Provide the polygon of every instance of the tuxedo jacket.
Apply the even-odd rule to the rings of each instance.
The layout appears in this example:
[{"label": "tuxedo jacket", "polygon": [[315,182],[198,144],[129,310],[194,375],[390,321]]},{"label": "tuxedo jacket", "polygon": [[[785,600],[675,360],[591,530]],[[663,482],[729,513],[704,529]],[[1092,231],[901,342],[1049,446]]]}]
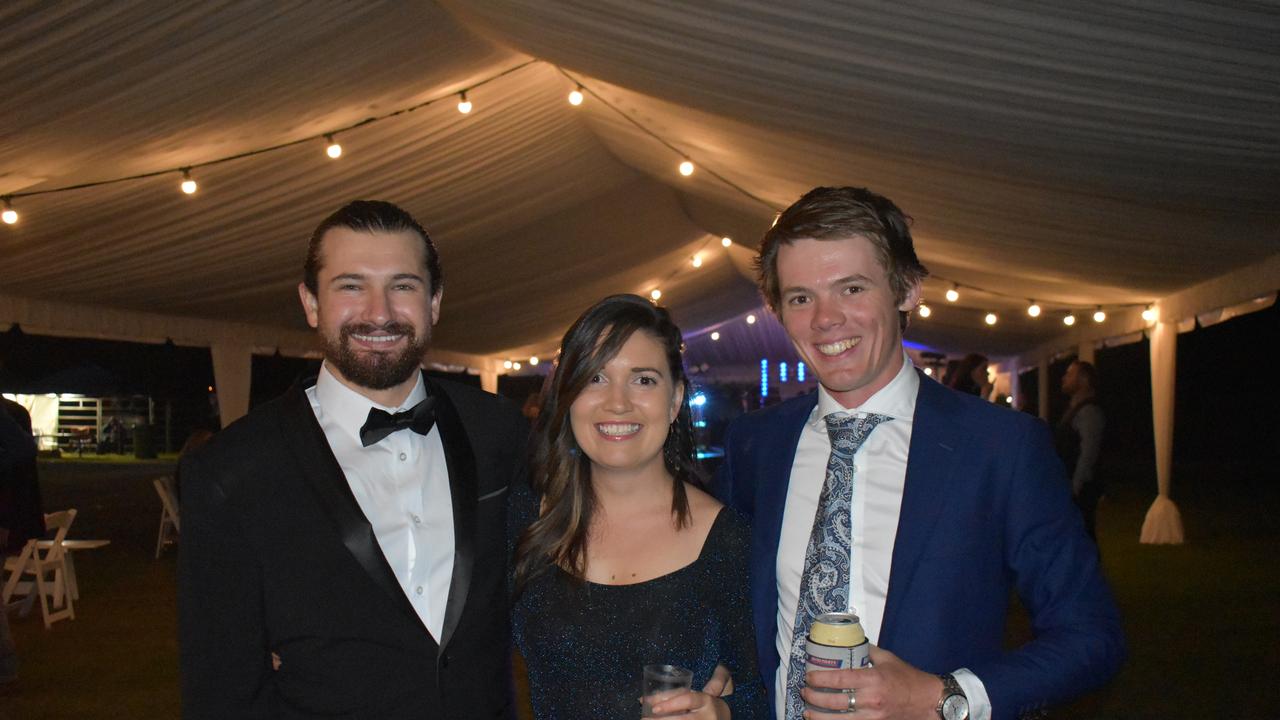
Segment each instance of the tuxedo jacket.
[{"label": "tuxedo jacket", "polygon": [[[1008,719],[1085,693],[1112,678],[1126,655],[1119,614],[1099,568],[1096,548],[1086,536],[1047,426],[1040,420],[952,391],[921,373],[899,521],[895,540],[884,616],[877,644],[921,670],[940,674],[968,667],[985,685],[996,720]],[[716,481],[721,499],[753,518],[751,594],[761,674],[771,696],[775,692],[777,611],[777,551],[791,471],[802,429],[817,403],[816,392],[737,419],[727,431],[724,462]],[[1002,648],[1011,591],[1015,591],[1031,615],[1034,640],[1014,650]]]},{"label": "tuxedo jacket", "polygon": [[[301,385],[229,426],[183,464],[178,600],[184,718],[513,718],[505,550],[506,492],[513,482],[524,483],[525,422],[511,403],[479,390],[441,380],[426,380],[428,393],[436,398],[436,417],[448,468],[456,549],[441,638],[433,638],[402,591],[332,452]],[[278,670],[272,670],[272,652],[282,660]]]}]

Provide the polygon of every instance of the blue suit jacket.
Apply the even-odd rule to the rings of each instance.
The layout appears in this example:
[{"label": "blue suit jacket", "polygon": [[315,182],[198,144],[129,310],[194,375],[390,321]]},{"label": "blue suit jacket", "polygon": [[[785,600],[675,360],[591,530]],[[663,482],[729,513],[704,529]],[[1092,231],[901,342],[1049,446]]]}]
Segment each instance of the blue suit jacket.
[{"label": "blue suit jacket", "polygon": [[[1080,695],[1110,680],[1124,660],[1125,650],[1119,614],[1098,566],[1096,548],[1085,534],[1047,426],[1039,420],[947,389],[921,373],[908,459],[908,465],[879,645],[921,670],[941,674],[966,666],[985,684],[996,720],[1008,718]],[[789,479],[801,430],[817,401],[816,392],[738,419],[728,429],[717,489],[721,499],[753,519],[750,583],[760,669],[774,709],[774,675],[780,662],[775,643],[777,608],[776,557]],[[1035,639],[1014,651],[1002,648],[1011,589],[1015,589],[1031,616]]]}]

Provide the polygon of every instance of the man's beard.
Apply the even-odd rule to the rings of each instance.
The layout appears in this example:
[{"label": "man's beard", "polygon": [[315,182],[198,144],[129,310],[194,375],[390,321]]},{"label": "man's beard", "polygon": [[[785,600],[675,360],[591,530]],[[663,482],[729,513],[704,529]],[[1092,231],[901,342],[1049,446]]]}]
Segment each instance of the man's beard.
[{"label": "man's beard", "polygon": [[[400,384],[411,378],[418,369],[429,345],[430,332],[419,340],[412,325],[392,322],[382,326],[367,324],[349,324],[342,327],[336,342],[324,333],[320,335],[326,361],[332,363],[345,379],[358,386],[373,390],[385,390]],[[350,339],[351,334],[370,335],[380,331],[404,336],[407,344],[403,351],[394,354],[390,352],[367,352],[359,353],[352,349]]]}]

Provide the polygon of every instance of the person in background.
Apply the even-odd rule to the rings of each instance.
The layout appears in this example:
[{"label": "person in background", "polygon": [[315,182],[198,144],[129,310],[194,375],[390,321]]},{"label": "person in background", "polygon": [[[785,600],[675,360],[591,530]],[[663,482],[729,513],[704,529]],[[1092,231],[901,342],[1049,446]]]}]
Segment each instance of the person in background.
[{"label": "person in background", "polygon": [[[512,526],[521,532],[515,551],[513,634],[528,667],[534,714],[540,720],[628,720],[639,716],[640,677],[645,664],[672,664],[694,672],[694,689],[653,706],[654,713],[695,719],[767,717],[763,688],[756,670],[746,584],[748,529],[743,519],[704,491],[695,468],[689,388],[681,354],[682,335],[665,310],[637,295],[614,295],[589,308],[566,332],[535,431],[532,494],[512,497]],[[727,670],[736,688],[725,697],[719,668]]]},{"label": "person in background", "polygon": [[988,368],[989,362],[986,356],[976,353],[969,353],[956,366],[944,384],[957,391],[987,399],[992,388],[988,374]]},{"label": "person in background", "polygon": [[[7,493],[16,471],[35,461],[37,450],[30,431],[30,426],[24,427],[4,408],[0,408],[0,494]],[[0,606],[0,694],[17,679],[18,661],[16,650],[10,631],[6,609]],[[9,528],[0,527],[0,536],[13,532]]]},{"label": "person in background", "polygon": [[31,416],[25,407],[14,401],[0,397],[0,413],[10,418],[23,433],[25,440],[22,444],[30,443],[31,454],[20,459],[11,459],[10,469],[0,472],[0,554],[11,554],[20,552],[28,539],[44,537],[46,531],[43,507],[39,484],[39,474],[33,437]]},{"label": "person in background", "polygon": [[[1126,656],[1119,614],[1070,496],[1045,423],[926,380],[905,355],[902,338],[927,272],[916,256],[906,216],[890,200],[863,188],[814,188],[780,215],[761,243],[758,259],[761,291],[820,386],[815,393],[738,419],[729,430],[718,484],[719,496],[751,518],[753,524],[751,586],[759,662],[778,720],[854,717],[1007,720],[1071,699],[1107,682]],[[871,643],[872,668],[805,672],[804,640],[816,615],[826,612],[856,612]],[[1007,613],[1014,590],[1029,613],[1035,638],[1017,648],[1004,648]]]},{"label": "person in background", "polygon": [[436,246],[413,216],[389,202],[354,201],[323,220],[312,235],[298,293],[307,322],[317,329],[324,357],[319,376],[250,411],[184,460],[178,586],[181,686],[184,718],[513,718],[506,551],[507,492],[511,484],[523,484],[527,426],[514,404],[473,387],[430,378],[420,370],[441,311],[442,277]]},{"label": "person in background", "polygon": [[1056,429],[1056,445],[1070,478],[1073,497],[1082,514],[1088,534],[1096,542],[1096,514],[1098,504],[1105,491],[1103,479],[1098,472],[1098,464],[1105,428],[1105,414],[1097,399],[1098,373],[1093,363],[1077,360],[1070,364],[1062,379],[1062,392],[1069,397],[1069,404]]}]

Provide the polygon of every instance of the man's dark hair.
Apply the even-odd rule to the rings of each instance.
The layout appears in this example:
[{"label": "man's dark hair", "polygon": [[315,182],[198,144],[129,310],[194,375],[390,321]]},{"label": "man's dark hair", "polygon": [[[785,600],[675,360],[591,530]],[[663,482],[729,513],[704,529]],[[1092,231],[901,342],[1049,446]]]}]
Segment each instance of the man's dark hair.
[{"label": "man's dark hair", "polygon": [[442,288],[443,278],[436,247],[424,228],[406,211],[390,202],[365,200],[357,200],[349,203],[323,220],[315,230],[310,239],[304,267],[304,283],[313,295],[318,291],[318,274],[323,264],[321,259],[322,243],[325,233],[331,229],[341,227],[363,233],[393,233],[412,231],[423,239],[425,261],[432,295],[438,294]]},{"label": "man's dark hair", "polygon": [[[765,235],[760,245],[756,265],[759,287],[769,307],[777,313],[781,299],[777,273],[777,254],[780,246],[802,239],[833,240],[864,236],[873,246],[878,259],[887,272],[896,304],[904,301],[913,285],[923,281],[929,272],[916,256],[909,226],[910,219],[890,200],[864,188],[844,187],[816,187],[781,213],[774,225]],[[903,330],[910,312],[900,312]]]}]

